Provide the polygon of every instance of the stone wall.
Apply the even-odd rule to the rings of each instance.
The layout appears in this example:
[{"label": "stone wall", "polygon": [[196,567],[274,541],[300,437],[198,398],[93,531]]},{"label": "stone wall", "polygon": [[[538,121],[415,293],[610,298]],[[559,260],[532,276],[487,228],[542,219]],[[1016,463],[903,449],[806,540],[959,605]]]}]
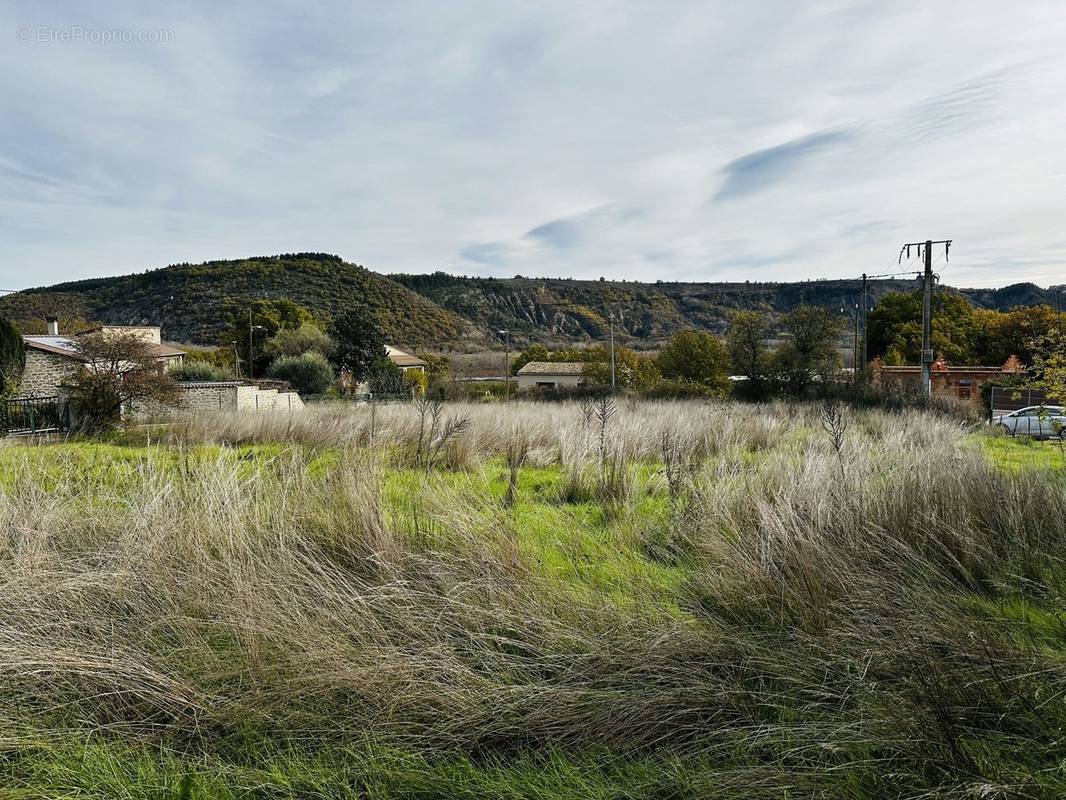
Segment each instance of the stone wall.
[{"label": "stone wall", "polygon": [[236,409],[236,390],[242,387],[230,384],[220,384],[216,385],[205,384],[201,385],[182,386],[179,404],[184,409],[199,411],[231,411]]},{"label": "stone wall", "polygon": [[56,396],[59,392],[59,385],[68,379],[77,371],[80,363],[70,358],[26,347],[25,367],[16,397],[23,398]]},{"label": "stone wall", "polygon": [[214,384],[208,383],[190,384],[182,385],[180,405],[183,409],[209,411],[231,411],[250,412],[276,410],[296,410],[304,408],[304,403],[296,392],[280,392],[275,389],[260,389],[256,386],[228,382]]}]

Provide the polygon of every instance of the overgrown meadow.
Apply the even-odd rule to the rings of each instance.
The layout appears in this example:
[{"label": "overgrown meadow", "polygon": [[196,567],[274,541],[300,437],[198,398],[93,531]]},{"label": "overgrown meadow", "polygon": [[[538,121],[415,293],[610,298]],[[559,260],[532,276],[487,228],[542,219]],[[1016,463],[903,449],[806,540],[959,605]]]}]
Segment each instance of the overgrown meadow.
[{"label": "overgrown meadow", "polygon": [[1056,444],[1022,446],[940,415],[784,405],[608,401],[580,404],[316,406],[299,415],[198,416],[127,432],[113,441],[0,446],[0,744],[0,782],[12,797],[355,798],[1059,798],[1066,795],[1066,471]]}]

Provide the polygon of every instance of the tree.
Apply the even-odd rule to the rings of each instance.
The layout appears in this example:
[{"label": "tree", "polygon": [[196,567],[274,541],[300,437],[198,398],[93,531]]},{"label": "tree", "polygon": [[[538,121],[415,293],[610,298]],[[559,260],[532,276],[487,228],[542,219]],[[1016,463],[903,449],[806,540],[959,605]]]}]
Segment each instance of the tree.
[{"label": "tree", "polygon": [[384,335],[375,318],[366,306],[353,306],[335,316],[328,330],[335,344],[333,356],[333,360],[337,367],[350,373],[357,380],[363,380],[368,377],[372,367],[384,358],[386,353]]},{"label": "tree", "polygon": [[[220,347],[231,348],[236,345],[242,364],[247,365],[253,360],[255,374],[261,374],[272,359],[264,351],[263,343],[282,330],[293,330],[313,321],[311,313],[308,309],[288,299],[258,299],[243,303],[234,303],[229,306],[227,326],[219,341]],[[250,355],[249,351],[249,333],[252,337]]]},{"label": "tree", "polygon": [[287,356],[295,357],[311,352],[316,352],[327,358],[333,353],[334,343],[331,337],[317,325],[306,321],[299,328],[291,329],[283,328],[263,344],[263,354],[272,360]]},{"label": "tree", "polygon": [[766,315],[757,311],[738,311],[731,316],[729,328],[726,333],[726,345],[733,372],[746,377],[747,381],[737,385],[744,387],[740,390],[750,399],[764,399],[767,393],[766,374],[769,367],[769,352],[765,343],[769,333],[769,323]]},{"label": "tree", "polygon": [[975,329],[973,338],[975,351],[974,364],[995,365],[1001,364],[1012,355],[1017,355],[1026,365],[1042,354],[1033,346],[1062,327],[1066,327],[1066,316],[1047,305],[1040,306],[1015,308],[1006,313],[982,309],[974,311]]},{"label": "tree", "polygon": [[21,334],[7,319],[0,318],[0,393],[6,394],[14,390],[21,378],[25,363],[25,349]]},{"label": "tree", "polygon": [[784,331],[790,338],[776,350],[775,356],[780,376],[790,394],[794,396],[801,396],[807,393],[816,382],[826,386],[833,380],[840,365],[840,357],[836,347],[843,324],[843,320],[826,309],[812,306],[800,306],[783,318],[782,325]]},{"label": "tree", "polygon": [[[616,387],[642,391],[647,391],[656,385],[661,378],[659,371],[653,358],[640,355],[627,347],[617,346],[615,350],[615,369]],[[610,385],[610,358],[608,349],[598,346],[581,351],[589,357],[585,359],[565,359],[570,360],[586,360],[582,375],[588,384]]]},{"label": "tree", "polygon": [[1034,385],[1045,391],[1049,398],[1059,404],[1066,403],[1066,329],[1057,328],[1030,342],[1030,346],[1033,356],[1030,372],[1034,379]]},{"label": "tree", "polygon": [[663,378],[698,384],[718,394],[725,394],[729,388],[728,370],[729,358],[724,344],[719,338],[707,332],[694,330],[683,330],[673,336],[656,357],[656,364]]},{"label": "tree", "polygon": [[410,395],[411,387],[405,376],[404,372],[390,360],[386,358],[381,358],[374,362],[367,372],[366,379],[369,391],[376,396]]},{"label": "tree", "polygon": [[[922,335],[922,292],[905,293],[893,292],[883,296],[868,315],[868,346],[870,357],[880,356],[889,364],[916,364],[920,362]],[[956,364],[973,364],[979,360],[974,340],[984,335],[979,329],[989,321],[984,317],[975,317],[975,310],[965,297],[945,292],[936,292],[932,306],[933,348],[936,355]],[[993,363],[1002,363],[1005,358]]]},{"label": "tree", "polygon": [[429,353],[422,353],[417,355],[427,363],[425,375],[427,390],[436,390],[451,381],[450,361],[447,356]]},{"label": "tree", "polygon": [[544,345],[538,344],[533,344],[518,353],[511,363],[511,376],[517,375],[518,371],[527,364],[531,362],[543,362],[563,359],[553,359],[553,355]]},{"label": "tree", "polygon": [[267,373],[272,378],[287,381],[299,394],[316,395],[325,393],[333,383],[334,371],[328,360],[321,353],[312,351],[296,356],[283,356],[270,363]]},{"label": "tree", "polygon": [[112,428],[120,418],[123,408],[142,406],[150,403],[169,404],[177,399],[177,384],[164,372],[163,365],[157,360],[154,346],[135,334],[101,332],[78,337],[75,347],[83,362],[70,380],[70,401],[77,414],[77,427],[84,432],[94,433]]}]

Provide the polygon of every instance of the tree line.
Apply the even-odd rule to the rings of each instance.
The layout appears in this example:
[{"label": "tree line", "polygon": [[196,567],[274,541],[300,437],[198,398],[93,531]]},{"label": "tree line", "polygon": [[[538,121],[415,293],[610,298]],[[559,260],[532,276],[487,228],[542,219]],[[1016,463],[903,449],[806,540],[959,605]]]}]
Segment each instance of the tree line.
[{"label": "tree line", "polygon": [[[616,347],[616,385],[648,396],[731,395],[744,399],[762,400],[774,397],[805,398],[839,390],[842,381],[854,386],[868,383],[868,365],[859,364],[857,370],[844,373],[841,352],[851,348],[850,337],[844,337],[849,319],[823,307],[802,305],[779,317],[763,311],[735,311],[722,338],[704,331],[686,330],[674,335],[657,354],[641,354],[627,347]],[[957,365],[999,366],[1015,354],[1026,364],[1035,385],[1056,371],[1066,369],[1066,314],[1049,306],[1019,307],[1007,312],[976,308],[960,295],[942,293],[935,296],[933,307],[933,344],[935,355]],[[891,365],[918,364],[921,346],[921,293],[898,292],[885,294],[868,314],[868,357]],[[531,361],[585,361],[584,375],[588,384],[608,384],[610,352],[605,346],[552,350],[535,343],[521,352],[512,364],[512,375]]]}]

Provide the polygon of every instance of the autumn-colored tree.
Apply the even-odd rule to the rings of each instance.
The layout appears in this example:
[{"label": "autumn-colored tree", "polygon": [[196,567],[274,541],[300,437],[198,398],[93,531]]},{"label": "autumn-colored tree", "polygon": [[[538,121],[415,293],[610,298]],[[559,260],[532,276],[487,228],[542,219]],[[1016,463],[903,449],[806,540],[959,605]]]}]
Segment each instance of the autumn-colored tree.
[{"label": "autumn-colored tree", "polygon": [[[639,391],[645,391],[655,386],[661,376],[653,358],[640,355],[627,347],[619,346],[615,348],[615,383],[617,388],[624,388]],[[596,347],[582,351],[589,356],[597,356],[596,360],[586,360],[582,375],[587,383],[595,385],[609,385],[611,381],[610,355],[608,348]]]},{"label": "autumn-colored tree", "polygon": [[532,344],[527,347],[518,353],[512,361],[510,367],[512,376],[517,374],[518,371],[528,363],[533,362],[555,360],[563,360],[553,358],[552,354],[545,345],[537,344]]},{"label": "autumn-colored tree", "polygon": [[135,409],[150,403],[171,404],[177,399],[177,384],[164,371],[162,363],[158,360],[154,345],[135,334],[99,332],[78,337],[75,346],[82,363],[69,381],[70,401],[76,412],[77,428],[83,432],[94,433],[110,429],[120,420],[123,409]]},{"label": "autumn-colored tree", "polygon": [[1033,355],[1030,370],[1035,387],[1045,390],[1048,397],[1061,404],[1066,402],[1066,328],[1056,328],[1030,342]]}]

